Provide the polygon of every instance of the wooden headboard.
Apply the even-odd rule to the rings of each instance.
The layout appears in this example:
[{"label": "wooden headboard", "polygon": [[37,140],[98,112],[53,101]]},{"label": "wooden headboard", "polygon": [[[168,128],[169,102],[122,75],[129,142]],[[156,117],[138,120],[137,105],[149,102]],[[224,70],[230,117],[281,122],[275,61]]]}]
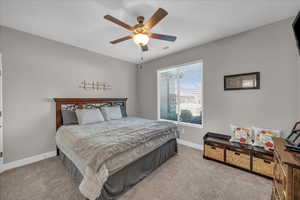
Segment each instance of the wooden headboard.
[{"label": "wooden headboard", "polygon": [[54,100],[56,104],[56,129],[57,129],[63,124],[62,119],[62,105],[66,104],[70,104],[77,105],[80,107],[83,107],[83,105],[88,104],[92,104],[105,103],[111,105],[117,104],[120,105],[124,106],[124,107],[126,111],[126,104],[127,98],[54,98]]}]

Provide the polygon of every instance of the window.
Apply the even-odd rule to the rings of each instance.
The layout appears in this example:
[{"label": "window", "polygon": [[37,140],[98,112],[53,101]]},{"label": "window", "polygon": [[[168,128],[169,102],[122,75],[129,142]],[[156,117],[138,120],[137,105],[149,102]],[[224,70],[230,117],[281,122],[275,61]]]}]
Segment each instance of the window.
[{"label": "window", "polygon": [[198,63],[188,64],[164,70],[158,70],[158,105],[159,119],[163,120],[167,120],[176,121],[180,123],[194,125],[198,126],[202,126],[203,122],[203,105],[202,98],[203,100],[202,82],[203,84],[202,75],[202,62],[196,62]]}]

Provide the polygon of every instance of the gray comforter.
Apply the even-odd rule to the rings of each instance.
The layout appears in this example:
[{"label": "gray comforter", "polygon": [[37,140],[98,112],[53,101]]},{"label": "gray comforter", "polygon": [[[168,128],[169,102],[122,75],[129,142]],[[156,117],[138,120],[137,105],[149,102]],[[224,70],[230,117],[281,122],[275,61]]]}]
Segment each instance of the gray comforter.
[{"label": "gray comforter", "polygon": [[81,169],[84,177],[79,187],[80,190],[83,195],[91,200],[96,199],[100,194],[102,187],[110,174],[116,170],[117,165],[119,170],[123,166],[148,153],[169,140],[178,137],[178,130],[176,125],[169,122],[149,120],[138,118],[124,118],[120,120],[113,120],[95,124],[80,126],[76,125],[72,126],[62,126],[58,131],[56,138],[57,144],[61,150],[63,148],[70,157],[71,151],[74,155],[74,164],[78,163],[78,168]]}]

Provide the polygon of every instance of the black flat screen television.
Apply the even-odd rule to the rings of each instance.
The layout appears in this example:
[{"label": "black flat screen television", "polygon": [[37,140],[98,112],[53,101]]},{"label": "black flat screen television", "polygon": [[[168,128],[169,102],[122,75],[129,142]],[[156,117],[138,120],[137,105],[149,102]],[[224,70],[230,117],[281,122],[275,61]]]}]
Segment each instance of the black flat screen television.
[{"label": "black flat screen television", "polygon": [[300,10],[296,18],[295,19],[294,24],[293,22],[293,27],[296,39],[298,49],[299,53],[300,56]]}]

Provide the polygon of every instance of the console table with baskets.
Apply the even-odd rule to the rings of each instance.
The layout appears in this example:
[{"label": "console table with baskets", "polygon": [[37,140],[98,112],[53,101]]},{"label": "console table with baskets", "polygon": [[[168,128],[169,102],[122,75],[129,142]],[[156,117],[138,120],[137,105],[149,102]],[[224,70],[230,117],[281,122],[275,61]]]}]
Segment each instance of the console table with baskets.
[{"label": "console table with baskets", "polygon": [[208,132],[204,137],[204,151],[203,156],[205,159],[209,159],[213,160],[241,169],[245,170],[249,172],[261,175],[269,178],[273,178],[274,160],[273,155],[273,151],[267,151],[263,148],[238,143],[234,143],[230,142],[230,136],[222,134]]}]

